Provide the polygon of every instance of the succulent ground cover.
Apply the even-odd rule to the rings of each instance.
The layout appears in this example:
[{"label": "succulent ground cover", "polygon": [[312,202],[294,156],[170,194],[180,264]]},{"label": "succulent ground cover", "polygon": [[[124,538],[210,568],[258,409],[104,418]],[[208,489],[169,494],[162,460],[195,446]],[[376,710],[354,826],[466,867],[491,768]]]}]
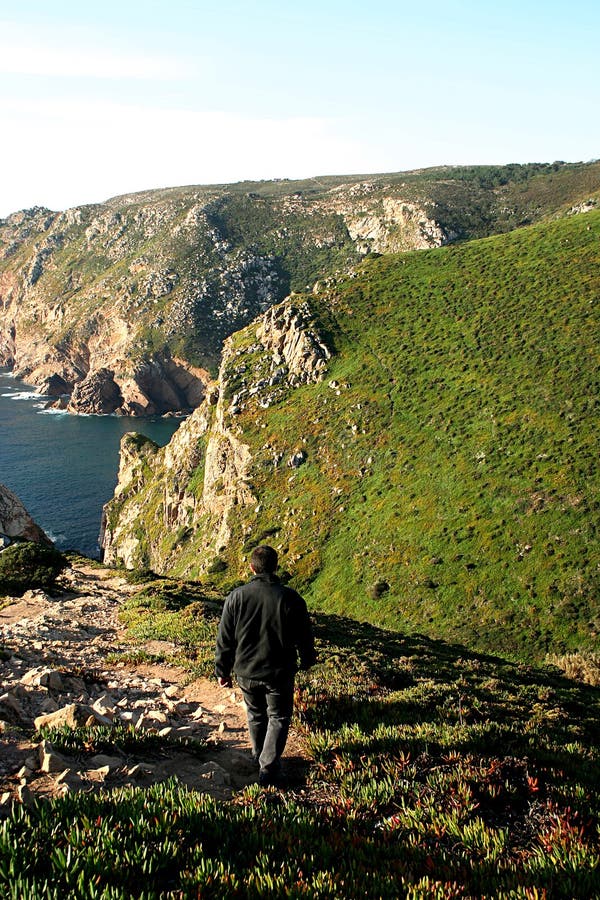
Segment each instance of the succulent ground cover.
[{"label": "succulent ground cover", "polygon": [[[101,795],[73,795],[28,809],[16,808],[0,829],[0,882],[7,897],[155,898],[210,897],[538,897],[590,898],[600,891],[599,771],[600,695],[597,689],[566,678],[555,668],[533,668],[418,635],[384,630],[339,616],[320,614],[314,620],[321,662],[299,678],[296,724],[311,760],[306,784],[285,792],[251,786],[225,804],[185,789],[175,780],[143,790],[128,788]],[[210,665],[209,640],[201,651],[189,653],[194,625],[188,608],[202,612],[198,585],[190,586],[191,603],[186,603],[186,586],[162,580],[146,586],[155,599],[153,609],[130,602],[127,616],[137,613],[133,629],[156,617],[158,606],[170,604],[179,628],[180,663]]]}]

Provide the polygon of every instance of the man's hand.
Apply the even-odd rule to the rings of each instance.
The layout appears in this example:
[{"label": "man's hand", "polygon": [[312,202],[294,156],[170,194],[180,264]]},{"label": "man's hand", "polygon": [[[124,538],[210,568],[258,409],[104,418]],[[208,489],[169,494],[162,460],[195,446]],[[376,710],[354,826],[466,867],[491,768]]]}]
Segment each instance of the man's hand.
[{"label": "man's hand", "polygon": [[220,687],[225,688],[230,688],[234,685],[232,685],[232,680],[230,676],[226,677],[218,677],[218,683]]}]

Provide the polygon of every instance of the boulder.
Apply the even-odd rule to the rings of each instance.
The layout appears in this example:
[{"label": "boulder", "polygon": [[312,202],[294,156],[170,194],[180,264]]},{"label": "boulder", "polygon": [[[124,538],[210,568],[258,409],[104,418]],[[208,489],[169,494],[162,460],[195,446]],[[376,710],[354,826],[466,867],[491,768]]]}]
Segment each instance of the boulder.
[{"label": "boulder", "polygon": [[70,762],[61,754],[55,751],[51,743],[44,739],[39,746],[39,766],[41,771],[47,773],[59,773],[64,771],[69,768]]},{"label": "boulder", "polygon": [[70,394],[73,388],[73,384],[68,382],[59,375],[55,373],[45,378],[37,388],[37,393],[44,396],[54,397],[56,398],[66,394]]},{"label": "boulder", "polygon": [[111,725],[111,720],[102,715],[88,705],[74,703],[48,714],[36,717],[34,721],[34,725],[37,730],[44,726],[55,727],[61,727],[65,726],[73,729],[90,724],[96,724]]},{"label": "boulder", "polygon": [[89,373],[85,379],[75,386],[68,407],[68,411],[77,413],[94,414],[112,414],[122,405],[123,399],[120,388],[115,380],[113,371],[106,368],[100,368]]}]

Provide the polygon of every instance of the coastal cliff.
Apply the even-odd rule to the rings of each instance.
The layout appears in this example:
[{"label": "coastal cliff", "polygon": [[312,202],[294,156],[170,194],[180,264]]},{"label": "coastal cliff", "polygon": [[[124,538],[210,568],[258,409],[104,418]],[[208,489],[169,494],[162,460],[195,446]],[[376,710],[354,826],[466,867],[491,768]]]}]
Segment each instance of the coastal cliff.
[{"label": "coastal cliff", "polygon": [[[330,354],[314,321],[309,302],[292,296],[260,317],[246,332],[242,343],[238,335],[226,340],[218,380],[208,387],[205,400],[179,428],[167,446],[161,449],[140,434],[128,434],[122,440],[118,481],[113,498],[105,507],[101,544],[105,563],[133,568],[151,568],[156,572],[181,571],[194,575],[221,566],[220,554],[227,549],[232,537],[234,513],[256,507],[258,501],[252,489],[252,467],[256,462],[237,422],[239,414],[258,403],[265,410],[297,386],[322,380]],[[300,465],[304,458],[301,451],[292,465]]]},{"label": "coastal cliff", "polygon": [[279,181],[148,191],[58,213],[40,208],[17,212],[0,221],[0,363],[49,397],[49,403],[76,413],[153,415],[196,408],[218,370],[223,341],[294,291],[312,290],[313,284],[346,275],[367,255],[429,249],[460,240],[501,232],[544,218],[594,207],[600,185],[600,163],[434,169],[391,175],[317,178],[299,182]]}]

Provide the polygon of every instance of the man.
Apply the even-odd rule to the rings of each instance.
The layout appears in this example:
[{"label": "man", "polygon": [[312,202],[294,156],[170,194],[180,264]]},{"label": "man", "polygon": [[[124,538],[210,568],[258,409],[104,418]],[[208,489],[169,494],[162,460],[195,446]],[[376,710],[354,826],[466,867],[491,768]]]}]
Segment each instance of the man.
[{"label": "man", "polygon": [[249,734],[254,757],[259,765],[259,783],[264,785],[281,783],[281,758],[287,739],[293,708],[294,681],[300,656],[300,668],[307,669],[316,661],[312,629],[305,601],[293,590],[282,585],[275,573],[278,562],[277,552],[268,545],[255,547],[249,562],[254,577],[246,584],[233,590],[226,599],[218,631],[215,670],[221,687],[231,687],[231,672],[235,673],[246,704]]}]

